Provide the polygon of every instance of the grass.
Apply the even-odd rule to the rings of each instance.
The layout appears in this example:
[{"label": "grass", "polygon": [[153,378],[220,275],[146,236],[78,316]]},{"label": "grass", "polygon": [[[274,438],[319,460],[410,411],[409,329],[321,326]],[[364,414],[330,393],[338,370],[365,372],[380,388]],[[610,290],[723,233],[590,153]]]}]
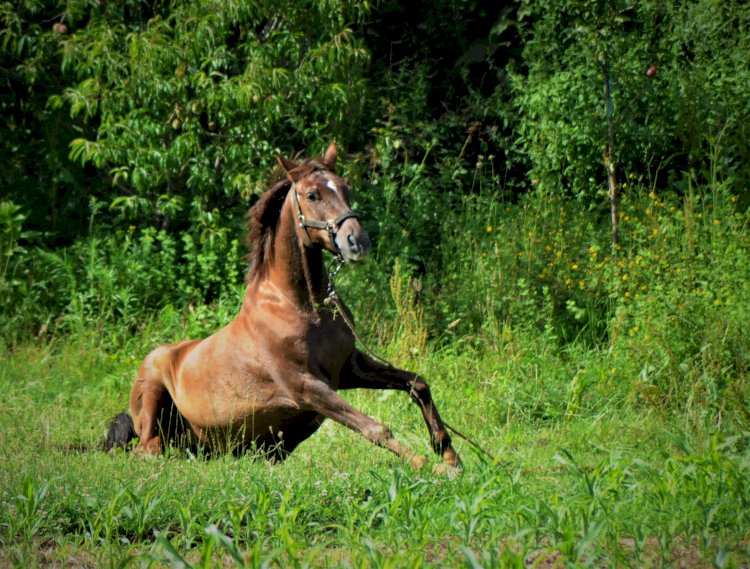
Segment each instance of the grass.
[{"label": "grass", "polygon": [[[108,418],[125,407],[131,374],[148,346],[147,338],[135,339],[111,354],[96,349],[96,338],[80,336],[41,346],[21,346],[2,353],[0,420],[0,549],[4,567],[58,566],[417,567],[631,566],[742,567],[750,556],[750,458],[747,432],[728,437],[709,424],[703,425],[602,400],[571,413],[546,416],[534,413],[535,401],[525,401],[520,369],[498,369],[497,354],[446,350],[425,354],[415,363],[430,380],[444,417],[495,455],[491,461],[458,442],[467,467],[455,480],[411,468],[342,427],[329,423],[280,466],[250,457],[207,459],[174,453],[147,461],[124,453],[106,454],[98,450]],[[358,407],[386,421],[409,444],[427,454],[427,436],[416,408],[400,395],[364,392],[349,395]]]},{"label": "grass", "polygon": [[[416,282],[399,262],[392,274],[379,265],[343,271],[337,285],[361,319],[360,333],[393,362],[426,376],[443,417],[493,455],[486,457],[457,441],[466,468],[455,478],[431,474],[435,459],[418,472],[344,428],[329,422],[280,466],[250,456],[207,459],[175,452],[150,460],[99,451],[109,419],[125,408],[137,364],[156,344],[209,334],[234,316],[241,292],[223,294],[214,304],[138,311],[131,301],[97,313],[96,306],[110,307],[117,290],[104,286],[82,310],[68,309],[50,339],[0,345],[0,567],[68,566],[79,567],[424,567],[747,567],[750,557],[750,437],[749,344],[745,331],[750,302],[750,245],[747,212],[737,211],[735,198],[719,185],[691,196],[658,196],[653,188],[639,188],[622,200],[623,244],[611,251],[605,230],[575,202],[560,199],[504,204],[484,195],[469,197],[448,225],[434,262],[442,271],[443,280]],[[404,394],[386,392],[344,393],[355,406],[387,423],[401,440],[422,454],[431,455],[423,420]],[[108,263],[92,261],[87,282],[100,283],[96,273]],[[123,252],[119,263],[128,267],[140,257]],[[391,305],[380,299],[390,283]]]}]

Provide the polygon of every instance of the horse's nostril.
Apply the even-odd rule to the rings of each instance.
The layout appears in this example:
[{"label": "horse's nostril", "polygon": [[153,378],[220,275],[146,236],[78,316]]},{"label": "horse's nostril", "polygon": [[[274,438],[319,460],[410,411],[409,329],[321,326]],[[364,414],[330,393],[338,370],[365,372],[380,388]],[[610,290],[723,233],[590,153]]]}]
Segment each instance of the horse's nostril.
[{"label": "horse's nostril", "polygon": [[348,234],[350,235],[347,235],[347,239],[348,243],[353,250],[358,250],[359,247],[358,247],[357,243],[352,234]]}]

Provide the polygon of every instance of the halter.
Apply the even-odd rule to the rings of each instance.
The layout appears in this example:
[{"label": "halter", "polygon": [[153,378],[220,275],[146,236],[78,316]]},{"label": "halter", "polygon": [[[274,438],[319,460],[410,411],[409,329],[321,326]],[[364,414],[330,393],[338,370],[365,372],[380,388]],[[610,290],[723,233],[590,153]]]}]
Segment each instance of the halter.
[{"label": "halter", "polygon": [[329,234],[332,243],[336,250],[336,254],[340,254],[339,248],[335,240],[335,236],[344,221],[350,218],[359,218],[360,214],[351,210],[345,212],[335,219],[323,221],[319,220],[309,220],[303,215],[296,187],[294,182],[292,182],[291,191],[294,198],[295,207],[299,225],[304,230],[308,246],[312,245],[313,241],[308,232],[308,228],[322,230],[326,230]]}]

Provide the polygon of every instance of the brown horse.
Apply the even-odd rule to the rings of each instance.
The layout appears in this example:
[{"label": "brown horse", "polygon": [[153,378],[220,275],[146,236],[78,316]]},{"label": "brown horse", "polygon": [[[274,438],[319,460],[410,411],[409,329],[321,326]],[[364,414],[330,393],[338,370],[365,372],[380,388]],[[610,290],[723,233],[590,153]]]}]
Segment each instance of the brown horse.
[{"label": "brown horse", "polygon": [[323,253],[325,249],[351,263],[365,259],[371,242],[349,204],[350,190],[345,180],[335,174],[337,151],[333,143],[323,158],[298,163],[278,158],[286,176],[266,191],[250,212],[248,225],[251,250],[246,292],[239,315],[227,326],[204,340],[189,340],[156,348],[146,357],[139,370],[130,396],[130,416],[120,414],[110,429],[107,446],[125,443],[133,433],[141,439],[136,450],[150,454],[158,453],[168,444],[183,444],[208,450],[262,450],[281,460],[318,429],[325,418],[333,419],[419,467],[426,460],[398,442],[387,427],[351,406],[336,391],[355,388],[394,389],[408,392],[423,414],[434,451],[442,456],[445,467],[458,467],[461,463],[435,406],[427,383],[420,376],[377,362],[357,349],[353,333],[345,321],[352,316],[340,301],[337,305],[346,315],[325,305],[328,281]]}]

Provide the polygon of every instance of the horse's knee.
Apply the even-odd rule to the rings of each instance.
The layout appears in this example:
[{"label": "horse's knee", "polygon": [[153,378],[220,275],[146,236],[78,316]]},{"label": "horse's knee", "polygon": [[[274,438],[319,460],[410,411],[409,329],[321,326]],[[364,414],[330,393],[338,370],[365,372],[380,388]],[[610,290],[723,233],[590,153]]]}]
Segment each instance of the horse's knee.
[{"label": "horse's knee", "polygon": [[384,446],[388,440],[393,439],[393,434],[388,428],[381,424],[375,423],[376,424],[369,425],[362,430],[362,434],[369,440],[380,446]]},{"label": "horse's knee", "polygon": [[432,401],[431,392],[428,384],[421,376],[416,376],[412,381],[410,385],[410,392],[413,398],[419,402],[423,402],[427,403]]}]

